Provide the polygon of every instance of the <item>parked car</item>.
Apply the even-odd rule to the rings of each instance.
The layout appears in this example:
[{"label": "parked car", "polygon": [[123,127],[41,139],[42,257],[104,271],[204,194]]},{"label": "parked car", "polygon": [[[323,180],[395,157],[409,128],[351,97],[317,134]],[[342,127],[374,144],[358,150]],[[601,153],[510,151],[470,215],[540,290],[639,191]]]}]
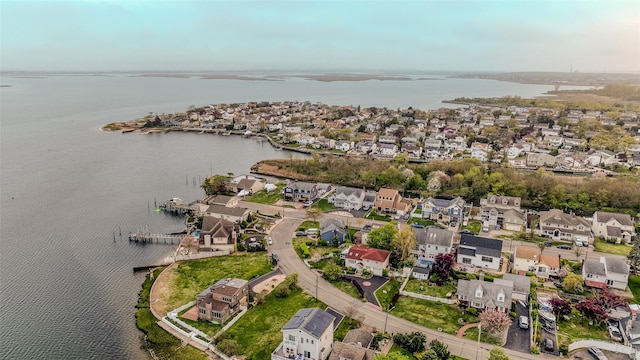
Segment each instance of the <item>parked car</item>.
[{"label": "parked car", "polygon": [[557,247],[558,249],[567,250],[571,250],[572,247],[569,245],[558,245]]},{"label": "parked car", "polygon": [[545,241],[544,244],[545,247],[549,247],[552,246],[552,242],[548,241]]},{"label": "parked car", "polygon": [[272,245],[273,243],[273,241],[271,237],[268,237],[267,243],[269,244],[267,245]]},{"label": "parked car", "polygon": [[599,348],[595,347],[589,347],[588,350],[588,352],[594,356],[597,360],[608,360],[608,358],[606,356]]},{"label": "parked car", "polygon": [[618,327],[611,325],[610,324],[607,328],[612,339],[617,340],[622,340],[622,335]]},{"label": "parked car", "polygon": [[543,346],[544,350],[549,352],[553,352],[555,348],[554,347],[554,342],[553,340],[549,338],[545,338],[543,341]]},{"label": "parked car", "polygon": [[548,323],[543,321],[542,323],[541,321],[541,328],[545,331],[552,334],[555,334],[555,325],[552,323]]},{"label": "parked car", "polygon": [[414,228],[424,229],[424,225],[419,224],[415,223],[413,223],[412,226]]},{"label": "parked car", "polygon": [[518,322],[519,327],[522,329],[528,329],[529,327],[529,318],[526,316],[520,316]]},{"label": "parked car", "polygon": [[474,235],[476,234],[472,231],[467,229],[464,229],[460,231],[460,234],[465,234]]},{"label": "parked car", "polygon": [[313,201],[309,200],[310,201],[305,202],[303,206],[304,207],[306,208],[312,205],[313,205]]}]

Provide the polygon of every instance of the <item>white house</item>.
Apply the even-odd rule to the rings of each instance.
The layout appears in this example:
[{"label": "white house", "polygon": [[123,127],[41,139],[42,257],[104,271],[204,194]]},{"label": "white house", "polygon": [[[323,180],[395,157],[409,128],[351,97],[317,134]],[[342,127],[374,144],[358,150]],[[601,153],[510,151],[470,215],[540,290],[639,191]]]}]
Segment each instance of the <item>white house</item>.
[{"label": "white house", "polygon": [[396,144],[380,143],[378,147],[378,151],[381,155],[388,156],[395,156],[396,154]]},{"label": "white house", "polygon": [[555,240],[559,240],[588,242],[592,239],[591,230],[591,225],[587,219],[571,214],[567,214],[558,209],[552,209],[548,211],[540,211],[540,221],[539,223],[541,235]]},{"label": "white house", "polygon": [[482,161],[482,162],[486,162],[488,157],[488,152],[484,150],[478,150],[472,150],[471,155],[472,158],[478,159]]},{"label": "white house", "polygon": [[454,233],[434,226],[430,226],[424,229],[412,228],[412,229],[416,237],[416,245],[413,252],[416,256],[418,260],[418,266],[422,267],[426,267],[430,265],[435,261],[435,257],[439,254],[446,254],[452,252],[453,240]]},{"label": "white house", "polygon": [[601,255],[599,259],[588,258],[584,261],[582,269],[582,275],[586,285],[591,287],[602,288],[608,287],[621,290],[625,290],[628,284],[629,266],[625,260],[616,258],[608,258]]},{"label": "white house", "polygon": [[458,281],[457,291],[458,299],[462,305],[473,307],[479,309],[496,309],[502,312],[509,312],[511,308],[512,294],[512,286],[493,282],[487,282],[483,280],[464,280],[462,279]]},{"label": "white house", "polygon": [[481,213],[483,221],[487,226],[498,227],[506,230],[517,231],[523,231],[525,224],[525,218],[524,213],[520,207],[521,200],[519,197],[515,197],[492,195],[488,195],[486,199],[481,199],[480,203],[481,207]]},{"label": "white house", "polygon": [[630,243],[631,241],[636,235],[633,221],[628,214],[614,213],[600,211],[594,213],[592,221],[592,229],[595,236],[601,237],[607,239],[613,239],[618,244],[622,242],[626,243]]},{"label": "white house", "polygon": [[332,204],[336,207],[348,210],[360,210],[362,207],[365,195],[365,190],[363,189],[348,187],[336,187],[335,191],[327,198],[328,202]]},{"label": "white house", "polygon": [[318,308],[303,308],[296,313],[282,329],[283,341],[271,354],[271,360],[289,360],[293,359],[308,360],[325,360],[329,355],[333,347],[333,335],[335,317],[327,312]]},{"label": "white house", "polygon": [[517,271],[518,274],[524,274],[528,272],[532,272],[538,277],[548,279],[550,276],[557,277],[560,266],[560,261],[559,256],[546,254],[542,254],[538,247],[517,246],[514,251],[513,262],[513,269]]},{"label": "white house", "polygon": [[390,251],[354,245],[348,251],[345,258],[345,266],[353,268],[359,272],[365,270],[371,272],[375,275],[382,276],[384,270],[388,268],[389,262]]},{"label": "white house", "polygon": [[497,270],[501,269],[501,262],[502,240],[479,237],[467,234],[462,234],[460,241],[457,258],[457,263],[468,266],[473,266],[486,269]]},{"label": "white house", "polygon": [[440,221],[448,223],[448,222],[453,221],[462,222],[464,215],[465,200],[460,197],[457,197],[453,199],[446,199],[429,197],[422,204],[422,218]]},{"label": "white house", "polygon": [[340,151],[344,151],[346,152],[352,149],[353,147],[353,142],[343,141],[337,141],[335,145],[335,149]]}]

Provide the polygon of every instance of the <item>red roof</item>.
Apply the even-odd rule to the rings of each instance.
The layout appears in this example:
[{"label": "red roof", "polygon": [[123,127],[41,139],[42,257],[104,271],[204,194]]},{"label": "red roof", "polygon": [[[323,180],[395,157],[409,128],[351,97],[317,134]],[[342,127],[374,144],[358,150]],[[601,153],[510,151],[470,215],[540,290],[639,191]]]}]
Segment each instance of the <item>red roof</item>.
[{"label": "red roof", "polygon": [[598,282],[590,280],[585,280],[585,284],[590,287],[601,288],[599,289],[604,289],[607,287],[606,283]]},{"label": "red roof", "polygon": [[385,262],[388,258],[390,254],[390,251],[372,248],[360,246],[355,245],[350,248],[345,258],[356,260],[370,260],[380,262]]}]

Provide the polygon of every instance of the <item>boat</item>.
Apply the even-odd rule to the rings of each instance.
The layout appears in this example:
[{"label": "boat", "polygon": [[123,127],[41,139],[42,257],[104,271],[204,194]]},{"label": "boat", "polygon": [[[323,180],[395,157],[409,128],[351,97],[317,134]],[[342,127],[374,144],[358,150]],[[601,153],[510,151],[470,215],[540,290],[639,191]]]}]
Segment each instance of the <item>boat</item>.
[{"label": "boat", "polygon": [[226,131],[219,133],[224,136],[230,136],[231,134],[231,132],[229,131]]},{"label": "boat", "polygon": [[554,314],[550,312],[542,310],[540,310],[539,313],[540,317],[544,320],[550,322],[555,322],[556,320],[556,318]]}]

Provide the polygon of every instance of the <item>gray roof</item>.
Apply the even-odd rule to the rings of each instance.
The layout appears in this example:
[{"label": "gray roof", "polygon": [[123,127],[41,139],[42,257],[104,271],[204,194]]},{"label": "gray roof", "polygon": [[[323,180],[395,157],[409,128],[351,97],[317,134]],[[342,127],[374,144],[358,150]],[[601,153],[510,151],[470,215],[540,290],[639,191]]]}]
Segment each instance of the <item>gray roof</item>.
[{"label": "gray roof", "polygon": [[514,291],[521,293],[529,294],[530,290],[531,283],[531,279],[529,277],[525,276],[508,273],[503,274],[503,279],[512,282]]},{"label": "gray roof", "polygon": [[475,256],[476,253],[475,250],[467,248],[459,248],[459,252],[458,250],[459,255],[474,256]]},{"label": "gray roof", "polygon": [[369,192],[369,191],[365,193],[364,202],[375,202],[375,199],[377,195],[375,192]]},{"label": "gray roof", "polygon": [[329,326],[333,327],[333,323],[335,320],[334,316],[318,308],[302,308],[286,323],[282,330],[297,329],[303,330],[317,338],[319,338]]},{"label": "gray roof", "polygon": [[240,217],[244,215],[248,210],[249,209],[238,207],[234,207],[232,208],[221,205],[215,204],[211,204],[207,210],[208,213],[219,214],[234,216]]},{"label": "gray roof", "polygon": [[465,202],[462,198],[458,197],[452,199],[432,198],[428,198],[426,202],[429,203],[429,202],[433,204],[438,207],[446,207],[453,206],[458,205],[456,206],[464,207]]},{"label": "gray roof", "polygon": [[625,274],[625,275],[629,273],[629,267],[626,261],[626,260],[615,258],[604,258],[606,259],[606,263],[607,269],[609,272],[620,274]]},{"label": "gray roof", "polygon": [[371,343],[373,339],[372,333],[361,328],[357,328],[349,331],[345,336],[342,342],[345,343],[361,344],[361,346],[368,348]]},{"label": "gray roof", "polygon": [[607,236],[616,237],[621,237],[622,235],[621,229],[619,227],[613,226],[607,226],[606,228],[606,232]]},{"label": "gray roof", "polygon": [[613,218],[618,221],[621,225],[629,226],[633,226],[633,222],[629,214],[613,213],[605,212],[601,211],[597,211],[595,214],[598,222],[606,222]]},{"label": "gray roof", "polygon": [[[480,280],[458,280],[457,294],[467,296],[467,301],[481,303],[488,307],[492,307],[501,306],[506,308],[511,306],[512,294],[512,287],[507,285],[498,283],[493,283]],[[505,294],[504,301],[500,302],[497,301],[497,295],[501,292]],[[476,297],[476,291],[479,287],[482,291],[482,297]]]},{"label": "gray roof", "polygon": [[327,231],[331,231],[336,230],[340,232],[340,233],[344,233],[346,232],[344,223],[341,221],[337,219],[328,218],[326,219],[320,219],[320,231],[321,233],[325,233]]},{"label": "gray roof", "polygon": [[416,266],[414,268],[413,266],[412,272],[422,274],[429,274],[430,270],[427,268]]},{"label": "gray roof", "polygon": [[304,190],[307,191],[312,191],[312,190],[317,188],[317,184],[313,183],[304,182],[298,181],[291,181],[285,186],[292,189]]},{"label": "gray roof", "polygon": [[339,194],[343,194],[347,196],[354,194],[356,197],[360,197],[362,195],[363,189],[359,188],[347,187],[340,186],[335,188],[335,192],[334,193],[335,195]]},{"label": "gray roof", "polygon": [[606,272],[604,264],[602,263],[597,259],[588,259],[586,260],[585,260],[583,265],[585,274],[592,274],[597,275],[606,276]]},{"label": "gray roof", "polygon": [[415,228],[411,228],[416,236],[416,245],[425,245],[427,244],[444,246],[451,247],[452,245],[454,232],[450,231],[434,226],[430,226],[423,229]]},{"label": "gray roof", "polygon": [[501,257],[502,245],[502,240],[496,239],[485,238],[467,234],[462,234],[460,241],[460,250],[464,249],[464,247],[475,248],[475,255],[485,255],[495,257]]}]

